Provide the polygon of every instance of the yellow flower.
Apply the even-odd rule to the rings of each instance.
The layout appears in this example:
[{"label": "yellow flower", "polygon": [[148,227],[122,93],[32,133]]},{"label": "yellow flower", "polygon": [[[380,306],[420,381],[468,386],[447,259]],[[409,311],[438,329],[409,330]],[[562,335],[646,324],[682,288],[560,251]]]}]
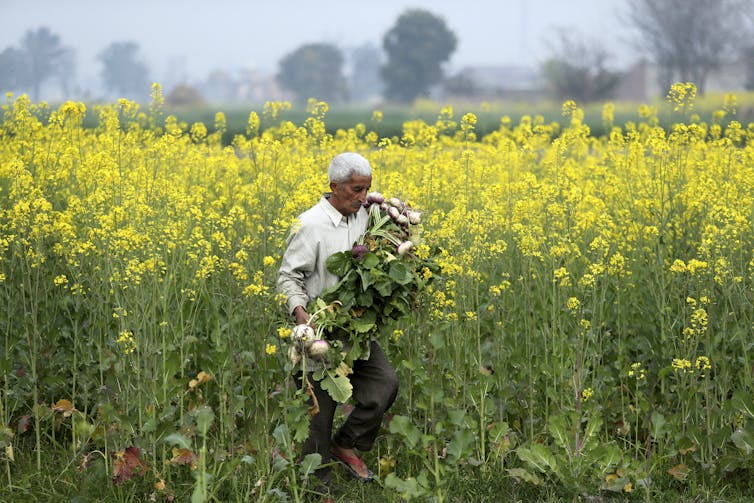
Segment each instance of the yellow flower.
[{"label": "yellow flower", "polygon": [[580,308],[581,304],[581,303],[578,298],[574,297],[570,297],[567,301],[566,305],[571,312],[574,313]]},{"label": "yellow flower", "polygon": [[392,332],[391,336],[391,340],[394,342],[398,342],[400,339],[404,334],[403,330],[401,329],[396,329]]},{"label": "yellow flower", "polygon": [[685,263],[681,260],[680,259],[676,259],[673,263],[670,268],[671,272],[680,273],[684,273],[687,271],[687,267]]},{"label": "yellow flower", "polygon": [[695,363],[695,367],[699,370],[707,370],[712,368],[711,363],[708,357],[704,356],[699,356],[698,358],[697,356]]},{"label": "yellow flower", "polygon": [[263,265],[267,267],[273,266],[275,264],[275,260],[273,257],[269,256],[265,256],[263,259]]},{"label": "yellow flower", "polygon": [[693,372],[692,365],[690,361],[686,359],[674,358],[671,363],[674,370],[681,370],[685,373],[688,371]]},{"label": "yellow flower", "polygon": [[593,395],[593,391],[592,388],[584,388],[586,389],[582,390],[581,396],[583,401],[585,402],[589,400]]},{"label": "yellow flower", "polygon": [[122,345],[124,353],[129,354],[136,350],[136,344],[134,340],[134,336],[132,331],[128,330],[125,330],[120,332],[118,339],[115,341],[119,344]]},{"label": "yellow flower", "polygon": [[265,349],[266,354],[271,356],[276,354],[278,349],[277,346],[269,343],[267,343]]},{"label": "yellow flower", "polygon": [[292,333],[292,329],[288,327],[282,326],[277,328],[277,332],[278,336],[282,339],[284,339],[288,338],[291,334]]},{"label": "yellow flower", "polygon": [[639,362],[631,364],[630,369],[628,372],[628,377],[634,377],[638,380],[642,380],[646,378],[646,374],[645,369],[642,368],[642,364]]}]

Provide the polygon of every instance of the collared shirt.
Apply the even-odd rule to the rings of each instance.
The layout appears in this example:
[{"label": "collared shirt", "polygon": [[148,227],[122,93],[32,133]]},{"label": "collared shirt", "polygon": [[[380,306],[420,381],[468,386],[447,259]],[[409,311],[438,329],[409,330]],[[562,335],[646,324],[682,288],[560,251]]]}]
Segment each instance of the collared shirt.
[{"label": "collared shirt", "polygon": [[279,292],[285,295],[289,313],[293,313],[296,306],[307,307],[308,303],[323,291],[335,285],[340,278],[326,270],[326,259],[333,254],[350,249],[357,240],[366,230],[368,221],[368,212],[363,208],[347,218],[338,211],[328,200],[330,194],[325,194],[316,205],[300,215],[287,240],[287,246],[278,273],[277,288]]}]

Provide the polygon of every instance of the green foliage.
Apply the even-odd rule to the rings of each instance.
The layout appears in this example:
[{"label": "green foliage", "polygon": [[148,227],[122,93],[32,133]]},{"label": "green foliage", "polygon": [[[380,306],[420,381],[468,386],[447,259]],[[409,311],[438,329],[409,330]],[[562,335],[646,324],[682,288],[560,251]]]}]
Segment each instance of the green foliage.
[{"label": "green foliage", "polygon": [[292,52],[283,57],[279,63],[279,73],[278,78],[282,86],[291,91],[295,94],[299,102],[305,102],[310,98],[336,103],[343,101],[346,97],[347,86],[343,72],[343,56],[340,50],[335,45],[324,43],[304,44]]},{"label": "green foliage", "polygon": [[6,47],[0,54],[0,91],[10,91],[20,89],[29,79],[28,72],[29,68],[24,61],[24,55],[19,49],[12,47]]},{"label": "green foliage", "polygon": [[395,24],[383,37],[383,47],[389,57],[382,69],[382,76],[385,83],[385,97],[400,102],[411,102],[417,97],[428,92],[431,86],[440,82],[443,76],[442,64],[448,60],[456,48],[457,40],[455,35],[446,25],[445,21],[428,11],[419,9],[409,9],[400,15]]},{"label": "green foliage", "polygon": [[692,81],[699,87],[700,95],[704,93],[707,78],[711,71],[719,68],[726,62],[737,61],[742,49],[751,42],[752,30],[750,20],[752,5],[751,0],[720,0],[712,3],[702,0],[667,0],[661,3],[650,0],[633,0],[627,3],[627,20],[637,35],[635,45],[648,53],[659,68],[658,83],[665,90],[675,81],[687,82]]},{"label": "green foliage", "polygon": [[[41,27],[26,31],[17,50],[11,47],[3,51],[0,62],[4,63],[1,72],[4,76],[0,80],[0,88],[11,90],[20,88],[25,89],[31,88],[31,95],[34,100],[38,99],[41,85],[56,75],[60,76],[64,70],[63,65],[69,53],[69,49],[63,46],[59,36],[46,27]],[[3,79],[9,87],[4,87],[2,83]]]},{"label": "green foliage", "polygon": [[146,64],[139,59],[139,45],[134,42],[113,42],[98,54],[98,60],[102,63],[101,76],[102,80],[109,91],[127,99],[138,100],[143,99],[149,95],[151,83]]},{"label": "green foliage", "polygon": [[610,58],[598,41],[581,40],[565,31],[559,31],[559,46],[554,54],[542,64],[541,73],[551,97],[557,101],[574,100],[580,104],[606,100],[613,96],[621,80],[621,73],[607,69],[605,63]]},{"label": "green foliage", "polygon": [[370,201],[368,228],[351,249],[331,255],[326,261],[328,271],[339,277],[338,283],[320,294],[308,308],[319,335],[330,340],[331,348],[326,358],[327,367],[334,370],[323,369],[314,376],[337,402],[345,402],[351,395],[347,377],[355,359],[364,357],[369,347],[369,341],[397,321],[409,315],[411,309],[417,305],[420,296],[440,271],[428,249],[418,252],[413,249],[420,243],[419,223],[421,214],[396,197],[387,203],[381,194],[373,193],[368,196],[379,201]]}]

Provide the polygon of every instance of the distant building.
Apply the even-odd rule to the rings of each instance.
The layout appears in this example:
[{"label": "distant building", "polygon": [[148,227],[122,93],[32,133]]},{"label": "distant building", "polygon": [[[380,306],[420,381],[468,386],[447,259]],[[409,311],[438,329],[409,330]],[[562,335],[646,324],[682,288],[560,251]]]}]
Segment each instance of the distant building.
[{"label": "distant building", "polygon": [[268,101],[290,100],[291,96],[279,86],[274,75],[266,73],[253,69],[243,69],[234,76],[222,70],[217,70],[211,73],[198,87],[203,97],[210,103],[231,104],[262,104]]},{"label": "distant building", "polygon": [[483,100],[504,99],[537,100],[544,96],[544,86],[537,68],[513,65],[476,65],[465,67],[448,79],[444,90],[445,98],[458,97],[479,99]]},{"label": "distant building", "polygon": [[[658,66],[645,58],[636,62],[627,69],[616,92],[616,100],[621,101],[648,102],[665,96],[670,89],[660,89]],[[724,64],[719,70],[710,73],[705,84],[704,92],[731,92],[746,92],[746,70],[745,65],[738,63]]]},{"label": "distant building", "polygon": [[239,83],[237,91],[238,100],[245,103],[253,103],[260,104],[269,101],[277,101],[290,100],[294,97],[282,88],[278,83],[275,74],[265,73],[252,69],[242,70],[239,79]]}]

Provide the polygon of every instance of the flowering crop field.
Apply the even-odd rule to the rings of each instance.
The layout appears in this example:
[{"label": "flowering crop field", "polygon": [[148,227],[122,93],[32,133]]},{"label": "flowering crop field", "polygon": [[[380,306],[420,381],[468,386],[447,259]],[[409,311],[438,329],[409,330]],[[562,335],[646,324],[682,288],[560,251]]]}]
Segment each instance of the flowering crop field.
[{"label": "flowering crop field", "polygon": [[473,113],[457,118],[450,106],[442,109],[436,122],[406,121],[401,137],[381,138],[363,123],[330,135],[326,130],[327,104],[311,100],[308,119],[299,126],[283,120],[260,133],[260,118],[273,121],[286,103],[272,103],[249,115],[248,131],[223,147],[224,116],[218,112],[213,128],[165,116],[159,85],[147,110],[125,100],[96,107],[97,127],[83,128],[84,104],[68,102],[55,109],[18,97],[4,105],[0,134],[0,494],[1,500],[212,501],[302,501],[312,497],[311,464],[295,462],[307,425],[307,406],[295,393],[286,348],[292,325],[273,286],[290,225],[327,190],[327,164],[340,151],[359,151],[373,163],[373,189],[405,200],[422,211],[422,245],[436,250],[441,271],[411,317],[384,328],[381,341],[397,370],[402,388],[375,448],[364,456],[379,476],[379,484],[361,485],[338,473],[335,484],[345,501],[488,501],[593,497],[625,500],[737,498],[751,493],[754,467],[754,275],[754,125],[739,124],[729,103],[707,124],[693,115],[694,86],[677,84],[667,96],[679,119],[669,130],[658,126],[656,109],[643,105],[639,123],[613,124],[612,105],[603,106],[609,134],[593,136],[574,102],[564,103],[562,124],[525,116],[517,125],[502,117],[498,131],[477,138]]}]

